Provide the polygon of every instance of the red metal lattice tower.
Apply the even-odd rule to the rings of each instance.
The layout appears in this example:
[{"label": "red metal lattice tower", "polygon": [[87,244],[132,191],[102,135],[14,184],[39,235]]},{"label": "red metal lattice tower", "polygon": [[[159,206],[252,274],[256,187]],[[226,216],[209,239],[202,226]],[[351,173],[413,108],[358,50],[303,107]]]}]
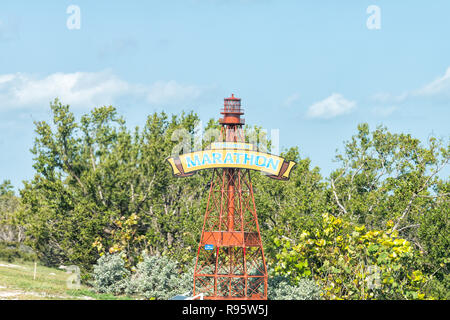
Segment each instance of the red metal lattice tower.
[{"label": "red metal lattice tower", "polygon": [[[215,168],[213,172],[201,238],[199,245],[194,273],[194,296],[203,293],[205,299],[267,299],[267,272],[256,209],[250,173],[249,169],[229,168]],[[232,96],[224,100],[224,108],[220,111],[223,116],[220,120],[222,141],[229,142],[245,142],[242,126],[245,120],[240,117],[244,114],[241,108],[241,100]]]}]

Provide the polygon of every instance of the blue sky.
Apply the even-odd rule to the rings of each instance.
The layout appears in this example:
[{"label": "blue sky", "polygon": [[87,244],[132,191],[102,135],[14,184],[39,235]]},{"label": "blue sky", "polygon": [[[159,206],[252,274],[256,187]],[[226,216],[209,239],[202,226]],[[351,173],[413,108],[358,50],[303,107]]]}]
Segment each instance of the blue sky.
[{"label": "blue sky", "polygon": [[[70,104],[77,116],[87,112],[93,107],[105,104],[114,104],[130,126],[143,125],[147,115],[155,111],[174,113],[191,109],[199,113],[204,121],[218,117],[223,98],[233,93],[241,98],[247,123],[260,125],[268,130],[280,129],[280,147],[298,146],[302,157],[307,157],[327,175],[337,165],[332,162],[336,149],[342,150],[343,142],[355,134],[358,123],[368,122],[372,128],[380,124],[386,125],[390,131],[407,133],[424,140],[432,134],[447,140],[450,134],[450,2],[446,0],[424,1],[281,1],[263,0],[103,1],[47,1],[1,0],[0,9],[0,180],[9,179],[20,189],[22,181],[33,177],[31,149],[34,137],[33,120],[50,120],[49,102],[57,96],[65,103]],[[80,29],[69,30],[66,24],[71,15],[66,10],[71,4],[80,8]],[[368,29],[366,22],[373,15],[366,10],[373,4],[380,9],[380,29]]]}]

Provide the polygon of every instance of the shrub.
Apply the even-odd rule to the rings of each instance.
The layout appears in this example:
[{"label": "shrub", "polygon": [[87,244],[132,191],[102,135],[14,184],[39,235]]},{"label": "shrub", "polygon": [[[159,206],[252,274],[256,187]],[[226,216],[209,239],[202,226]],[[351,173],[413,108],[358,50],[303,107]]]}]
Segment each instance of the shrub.
[{"label": "shrub", "polygon": [[193,292],[193,288],[194,270],[196,258],[192,259],[190,263],[185,266],[184,271],[182,269],[180,276],[179,276],[177,292],[179,294],[189,293],[192,294]]},{"label": "shrub", "polygon": [[97,263],[94,267],[93,277],[94,279],[92,283],[94,287],[97,291],[101,293],[120,294],[124,293],[128,286],[130,271],[126,269],[125,262],[120,255],[116,254],[111,255],[106,253],[105,255],[101,256]]},{"label": "shrub", "polygon": [[128,287],[127,292],[131,294],[135,293],[143,296],[148,299],[166,300],[174,296],[184,292],[180,292],[180,287],[179,270],[176,262],[172,261],[165,256],[153,256],[145,255],[142,262],[138,263],[136,269],[136,273],[132,276]]},{"label": "shrub", "polygon": [[17,260],[24,261],[35,261],[37,258],[36,254],[28,247],[24,246],[23,244],[12,242],[0,242],[0,259],[11,263]]},{"label": "shrub", "polygon": [[278,276],[268,278],[268,300],[320,300],[320,290],[313,280],[304,278],[299,281],[296,285],[292,284],[287,277]]},{"label": "shrub", "polygon": [[358,226],[324,213],[321,226],[310,230],[299,230],[301,242],[295,243],[285,238],[275,238],[275,245],[279,247],[278,259],[274,268],[276,274],[285,276],[295,283],[304,278],[313,278],[324,290],[323,297],[327,299],[417,299],[432,298],[425,295],[424,286],[429,279],[414,265],[419,253],[415,251],[410,243],[404,239],[398,237],[398,232],[392,229],[393,225],[392,221],[388,222],[387,231],[377,230],[367,231],[364,225]]}]

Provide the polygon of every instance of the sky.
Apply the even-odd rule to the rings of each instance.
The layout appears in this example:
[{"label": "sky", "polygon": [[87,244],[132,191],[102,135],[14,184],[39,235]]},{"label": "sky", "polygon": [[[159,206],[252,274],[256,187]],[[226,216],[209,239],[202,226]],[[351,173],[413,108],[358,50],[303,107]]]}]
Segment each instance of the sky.
[{"label": "sky", "polygon": [[[297,145],[302,158],[307,157],[326,176],[339,165],[333,161],[337,150],[343,151],[344,142],[357,132],[357,124],[367,122],[372,129],[384,124],[391,132],[408,133],[424,141],[433,136],[447,140],[450,136],[450,0],[418,1],[360,0],[351,1],[199,0],[161,1],[119,0],[115,1],[95,0],[47,1],[1,0],[0,5],[0,180],[10,179],[16,189],[22,187],[22,181],[34,178],[33,157],[30,151],[35,137],[33,121],[51,121],[49,103],[58,96],[78,117],[101,105],[114,105],[130,127],[143,126],[148,115],[156,111],[172,114],[192,110],[199,114],[204,124],[211,118],[218,118],[223,99],[233,93],[241,99],[247,124],[260,126],[267,130],[279,129],[279,143],[281,150]],[[448,177],[450,170],[445,169],[444,174]]]}]

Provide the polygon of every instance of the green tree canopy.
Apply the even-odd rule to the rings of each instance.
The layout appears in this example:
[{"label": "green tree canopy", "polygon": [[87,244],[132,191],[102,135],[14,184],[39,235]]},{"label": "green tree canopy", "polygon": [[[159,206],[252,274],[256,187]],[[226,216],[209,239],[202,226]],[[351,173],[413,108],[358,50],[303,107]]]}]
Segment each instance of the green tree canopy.
[{"label": "green tree canopy", "polygon": [[[131,260],[144,249],[153,254],[169,251],[179,255],[185,254],[187,248],[196,244],[200,226],[196,208],[200,206],[204,191],[198,176],[188,179],[175,179],[165,161],[177,142],[170,138],[176,129],[183,128],[192,133],[198,117],[192,113],[169,117],[164,113],[150,115],[142,129],[137,128],[131,133],[126,127],[124,121],[112,106],[97,108],[77,122],[69,107],[56,100],[50,105],[54,115],[52,125],[44,121],[35,123],[37,136],[32,150],[36,174],[33,180],[27,182],[21,193],[24,206],[22,217],[33,245],[41,254],[43,260],[52,263],[72,262],[88,268],[97,260],[100,251],[121,249]],[[124,232],[124,223],[128,223],[128,230]]]}]

